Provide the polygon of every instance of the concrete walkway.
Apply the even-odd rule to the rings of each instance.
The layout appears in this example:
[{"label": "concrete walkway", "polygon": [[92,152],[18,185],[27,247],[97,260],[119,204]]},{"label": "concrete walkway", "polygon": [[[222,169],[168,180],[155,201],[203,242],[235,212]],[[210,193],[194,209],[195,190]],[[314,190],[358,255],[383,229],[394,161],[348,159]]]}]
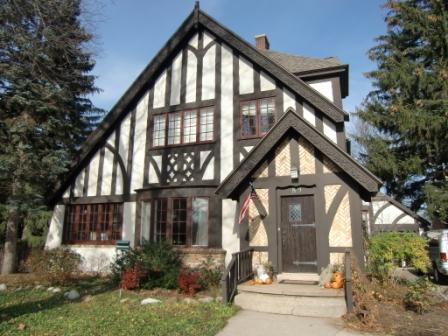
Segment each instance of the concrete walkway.
[{"label": "concrete walkway", "polygon": [[217,336],[261,336],[265,335],[286,336],[343,336],[353,336],[362,335],[367,336],[368,334],[353,331],[349,331],[343,327],[343,323],[341,319],[325,318],[303,317],[288,315],[282,315],[258,312],[245,310],[241,310],[238,314],[231,318],[226,326]]}]

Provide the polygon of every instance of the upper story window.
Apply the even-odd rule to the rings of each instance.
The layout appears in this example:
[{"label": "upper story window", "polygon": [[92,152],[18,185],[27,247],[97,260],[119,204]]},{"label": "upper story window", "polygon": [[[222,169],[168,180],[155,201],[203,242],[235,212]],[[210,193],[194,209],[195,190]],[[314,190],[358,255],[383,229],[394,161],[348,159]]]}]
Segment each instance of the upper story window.
[{"label": "upper story window", "polygon": [[101,204],[83,204],[69,205],[67,208],[64,230],[64,243],[109,244],[121,239],[122,225],[123,216],[122,213],[123,207],[122,203],[105,203]]},{"label": "upper story window", "polygon": [[275,122],[275,102],[274,98],[264,98],[259,100],[242,102],[240,106],[241,122],[241,137],[244,138],[258,137],[262,136],[268,132]]},{"label": "upper story window", "polygon": [[153,147],[157,147],[178,145],[214,141],[214,109],[210,107],[197,110],[192,110],[170,113],[161,114],[153,116],[152,135],[152,139]]}]

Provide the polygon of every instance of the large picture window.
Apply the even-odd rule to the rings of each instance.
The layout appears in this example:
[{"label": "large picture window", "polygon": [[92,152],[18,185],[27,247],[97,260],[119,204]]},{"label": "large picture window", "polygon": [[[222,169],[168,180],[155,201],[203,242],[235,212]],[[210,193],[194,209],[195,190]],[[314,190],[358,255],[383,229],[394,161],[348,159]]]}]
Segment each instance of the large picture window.
[{"label": "large picture window", "polygon": [[214,140],[214,109],[210,107],[204,109],[183,111],[156,115],[153,117],[152,130],[152,147],[158,147],[178,145],[194,143],[209,142]]},{"label": "large picture window", "polygon": [[262,136],[268,132],[275,122],[275,102],[274,98],[264,98],[259,100],[242,102],[240,106],[241,122],[241,137],[244,138],[258,137]]},{"label": "large picture window", "polygon": [[103,204],[80,204],[67,206],[64,229],[64,242],[69,244],[78,243],[103,244],[115,243],[115,241],[121,239],[122,225],[123,216],[122,213],[122,203],[105,203]]},{"label": "large picture window", "polygon": [[145,201],[146,204],[152,204],[154,211],[152,223],[152,230],[153,240],[158,241],[167,241],[178,246],[208,246],[209,214],[209,199],[206,197],[182,197],[178,198],[167,198],[157,199],[150,201]]}]

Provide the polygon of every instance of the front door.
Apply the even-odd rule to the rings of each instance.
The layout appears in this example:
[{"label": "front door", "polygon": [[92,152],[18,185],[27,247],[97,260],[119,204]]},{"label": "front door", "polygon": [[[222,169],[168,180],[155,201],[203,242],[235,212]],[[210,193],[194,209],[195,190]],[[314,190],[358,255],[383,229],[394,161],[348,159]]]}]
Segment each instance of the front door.
[{"label": "front door", "polygon": [[287,196],[281,198],[281,231],[282,253],[282,272],[312,272],[317,273],[316,233],[315,224],[314,201],[314,197],[310,195],[302,196]]}]

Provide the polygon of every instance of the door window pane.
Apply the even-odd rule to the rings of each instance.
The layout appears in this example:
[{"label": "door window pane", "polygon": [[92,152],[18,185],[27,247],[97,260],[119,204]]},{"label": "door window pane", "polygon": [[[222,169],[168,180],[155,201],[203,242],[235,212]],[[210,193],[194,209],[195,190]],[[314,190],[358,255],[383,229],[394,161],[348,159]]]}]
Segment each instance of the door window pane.
[{"label": "door window pane", "polygon": [[192,244],[197,245],[208,246],[208,209],[209,207],[207,198],[195,198],[192,203]]},{"label": "door window pane", "polygon": [[181,140],[181,113],[173,113],[168,115],[168,144],[170,145],[175,144],[179,144]]},{"label": "door window pane", "polygon": [[289,221],[292,222],[301,222],[302,220],[302,212],[301,205],[300,203],[296,203],[294,204],[289,204]]}]

